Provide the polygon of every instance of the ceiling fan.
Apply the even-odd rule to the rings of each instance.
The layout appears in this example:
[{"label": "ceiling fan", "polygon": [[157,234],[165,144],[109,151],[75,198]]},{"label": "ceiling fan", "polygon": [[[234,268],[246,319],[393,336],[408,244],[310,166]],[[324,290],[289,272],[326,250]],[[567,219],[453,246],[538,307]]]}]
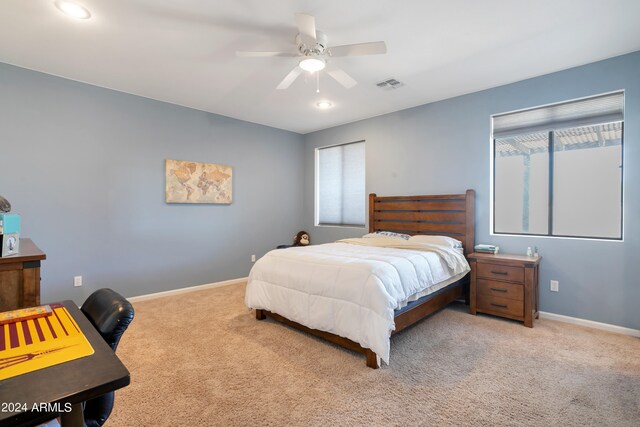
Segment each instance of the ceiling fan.
[{"label": "ceiling fan", "polygon": [[[315,17],[307,14],[297,13],[295,17],[299,33],[295,39],[297,47],[297,52],[249,52],[239,51],[235,54],[240,57],[295,57],[299,59],[298,65],[290,71],[278,85],[276,89],[287,89],[300,75],[303,71],[316,72],[323,70],[327,66],[329,58],[337,57],[382,54],[387,52],[385,41],[371,42],[329,47],[327,35],[316,30]],[[343,70],[332,65],[326,70],[329,75],[347,89],[354,86],[358,83]]]}]

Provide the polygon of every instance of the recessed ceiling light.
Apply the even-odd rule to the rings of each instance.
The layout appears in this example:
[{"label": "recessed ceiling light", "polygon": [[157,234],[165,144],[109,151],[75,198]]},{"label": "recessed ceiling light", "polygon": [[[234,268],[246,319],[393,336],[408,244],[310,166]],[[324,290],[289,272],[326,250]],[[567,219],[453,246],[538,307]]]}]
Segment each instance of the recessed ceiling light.
[{"label": "recessed ceiling light", "polygon": [[323,59],[313,58],[307,58],[300,61],[299,65],[302,69],[306,71],[311,72],[319,71],[325,68],[326,63]]},{"label": "recessed ceiling light", "polygon": [[329,101],[320,101],[316,103],[316,107],[320,109],[328,109],[332,107],[334,105]]},{"label": "recessed ceiling light", "polygon": [[87,19],[91,17],[89,10],[75,3],[69,1],[65,1],[59,0],[54,3],[57,8],[62,12],[71,17],[79,19]]}]

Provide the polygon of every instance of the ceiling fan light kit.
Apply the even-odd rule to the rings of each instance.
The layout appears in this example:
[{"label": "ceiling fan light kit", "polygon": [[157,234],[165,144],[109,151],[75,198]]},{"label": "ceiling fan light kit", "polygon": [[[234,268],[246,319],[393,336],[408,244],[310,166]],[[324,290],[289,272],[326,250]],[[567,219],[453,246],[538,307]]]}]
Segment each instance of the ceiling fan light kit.
[{"label": "ceiling fan light kit", "polygon": [[326,65],[326,60],[319,58],[315,58],[307,58],[303,59],[299,62],[299,66],[305,71],[312,72],[320,71],[324,69]]},{"label": "ceiling fan light kit", "polygon": [[54,2],[54,4],[58,10],[71,17],[78,19],[88,19],[92,16],[88,9],[85,8],[76,3],[69,1],[58,0]]},{"label": "ceiling fan light kit", "polygon": [[[316,31],[315,17],[307,14],[297,13],[295,17],[299,33],[295,37],[298,52],[235,52],[238,57],[298,57],[298,65],[293,68],[275,88],[279,90],[287,89],[299,76],[304,71],[314,73],[325,69],[328,63],[328,58],[382,54],[387,52],[385,41],[362,43],[332,47],[328,47],[328,37],[320,31]],[[356,85],[357,81],[344,71],[332,64],[327,74],[343,86],[348,89]]]}]

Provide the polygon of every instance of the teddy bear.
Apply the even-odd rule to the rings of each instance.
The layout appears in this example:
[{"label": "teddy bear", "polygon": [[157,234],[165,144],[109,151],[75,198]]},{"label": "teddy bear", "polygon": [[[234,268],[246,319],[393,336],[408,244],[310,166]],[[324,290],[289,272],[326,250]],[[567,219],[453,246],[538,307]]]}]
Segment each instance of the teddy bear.
[{"label": "teddy bear", "polygon": [[310,244],[310,239],[309,234],[305,231],[301,231],[297,233],[297,234],[294,238],[294,242],[293,246],[306,246]]}]

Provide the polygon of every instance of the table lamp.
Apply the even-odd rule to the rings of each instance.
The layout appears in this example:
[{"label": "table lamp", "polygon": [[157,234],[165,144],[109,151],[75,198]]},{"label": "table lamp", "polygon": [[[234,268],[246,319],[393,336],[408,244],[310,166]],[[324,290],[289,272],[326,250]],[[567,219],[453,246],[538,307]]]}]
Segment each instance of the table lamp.
[{"label": "table lamp", "polygon": [[11,210],[11,205],[8,200],[7,201],[4,197],[0,196],[0,213],[9,213]]}]

